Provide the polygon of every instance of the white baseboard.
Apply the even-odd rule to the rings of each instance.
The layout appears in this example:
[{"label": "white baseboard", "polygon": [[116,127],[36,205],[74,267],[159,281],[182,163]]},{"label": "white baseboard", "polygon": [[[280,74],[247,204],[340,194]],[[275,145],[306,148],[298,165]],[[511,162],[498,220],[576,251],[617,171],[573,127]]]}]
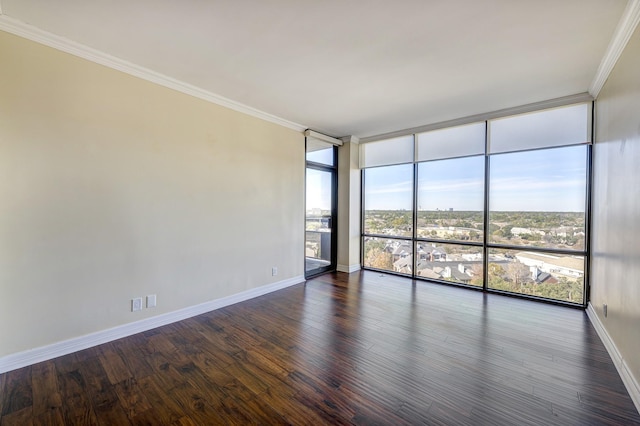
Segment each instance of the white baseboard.
[{"label": "white baseboard", "polygon": [[625,386],[639,413],[640,413],[640,386],[628,365],[601,321],[591,303],[589,303],[586,312],[597,333],[601,339],[604,345],[611,357],[618,371]]},{"label": "white baseboard", "polygon": [[362,268],[360,264],[348,265],[342,265],[338,264],[336,269],[340,272],[351,273],[358,271]]},{"label": "white baseboard", "polygon": [[292,278],[244,291],[236,294],[149,318],[59,342],[45,346],[5,356],[0,358],[0,374],[6,372],[75,352],[145,331],[192,317],[269,293],[297,284],[304,282],[304,276],[297,276]]}]

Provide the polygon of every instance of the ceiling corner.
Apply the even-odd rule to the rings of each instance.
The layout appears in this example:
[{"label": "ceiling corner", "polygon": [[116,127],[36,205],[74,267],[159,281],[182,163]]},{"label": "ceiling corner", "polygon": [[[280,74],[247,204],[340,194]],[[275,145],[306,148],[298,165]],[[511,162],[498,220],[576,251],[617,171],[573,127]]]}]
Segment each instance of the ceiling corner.
[{"label": "ceiling corner", "polygon": [[589,89],[591,96],[596,99],[628,42],[637,27],[640,20],[640,0],[629,0],[617,26],[607,49]]},{"label": "ceiling corner", "polygon": [[340,139],[345,143],[359,144],[360,142],[360,138],[356,136],[352,135],[348,135],[350,136],[345,136],[341,138]]},{"label": "ceiling corner", "polygon": [[3,14],[0,9],[0,30],[7,32],[32,41],[127,74],[224,107],[300,132],[304,131],[307,126],[291,121],[241,103],[193,85],[111,55],[107,53],[46,31]]}]

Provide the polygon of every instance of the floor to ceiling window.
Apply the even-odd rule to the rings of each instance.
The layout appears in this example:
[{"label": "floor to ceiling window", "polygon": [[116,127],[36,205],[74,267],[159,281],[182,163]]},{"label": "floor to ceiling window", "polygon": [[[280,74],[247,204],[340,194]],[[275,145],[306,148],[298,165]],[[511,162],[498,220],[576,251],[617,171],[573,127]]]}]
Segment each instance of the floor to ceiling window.
[{"label": "floor to ceiling window", "polygon": [[309,277],[330,271],[335,270],[337,257],[336,246],[337,242],[335,228],[337,212],[336,207],[337,185],[337,150],[334,145],[307,136],[306,141],[306,188],[305,241],[305,277]]},{"label": "floor to ceiling window", "polygon": [[433,280],[579,305],[585,304],[585,276],[587,256],[588,191],[591,135],[591,102],[571,105],[363,144],[361,148],[361,165],[363,169],[363,267]]},{"label": "floor to ceiling window", "polygon": [[[414,189],[414,169],[410,162],[413,157],[413,137],[409,136],[371,144],[366,153],[368,168],[363,171],[364,188],[363,253],[363,266],[372,268],[406,274],[411,274],[413,269]],[[396,162],[405,163],[392,165]]]}]

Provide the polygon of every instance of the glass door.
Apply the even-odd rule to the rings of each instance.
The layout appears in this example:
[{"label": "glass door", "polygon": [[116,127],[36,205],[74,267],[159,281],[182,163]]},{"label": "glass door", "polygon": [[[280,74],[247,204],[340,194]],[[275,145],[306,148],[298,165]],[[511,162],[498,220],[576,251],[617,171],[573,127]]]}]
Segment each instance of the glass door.
[{"label": "glass door", "polygon": [[336,269],[336,235],[335,231],[336,215],[336,187],[337,183],[336,164],[336,148],[331,144],[307,138],[306,195],[305,250],[305,276],[309,277]]}]

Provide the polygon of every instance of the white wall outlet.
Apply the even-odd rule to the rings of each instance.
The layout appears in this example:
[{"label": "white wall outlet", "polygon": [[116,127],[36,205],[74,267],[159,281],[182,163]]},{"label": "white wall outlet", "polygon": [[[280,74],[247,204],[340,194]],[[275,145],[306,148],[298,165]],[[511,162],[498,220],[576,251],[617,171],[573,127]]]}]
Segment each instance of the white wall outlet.
[{"label": "white wall outlet", "polygon": [[156,295],[148,295],[146,298],[147,309],[148,308],[156,307]]},{"label": "white wall outlet", "polygon": [[272,276],[277,276],[278,274],[278,268],[274,266],[273,268],[272,266]]},{"label": "white wall outlet", "polygon": [[131,308],[132,312],[138,311],[142,310],[142,298],[133,298],[131,302]]}]

